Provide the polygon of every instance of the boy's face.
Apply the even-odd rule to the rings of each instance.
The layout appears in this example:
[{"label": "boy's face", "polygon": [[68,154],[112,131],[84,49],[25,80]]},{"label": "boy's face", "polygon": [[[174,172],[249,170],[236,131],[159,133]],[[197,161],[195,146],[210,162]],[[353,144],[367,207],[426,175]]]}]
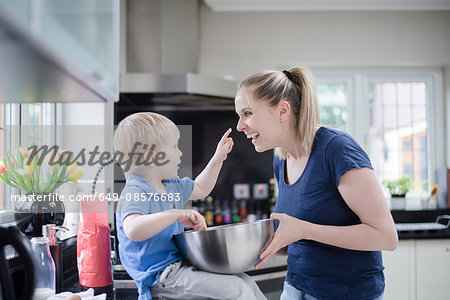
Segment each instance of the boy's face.
[{"label": "boy's face", "polygon": [[174,178],[178,175],[178,171],[181,160],[182,153],[178,147],[179,135],[175,136],[171,136],[167,138],[164,145],[162,145],[158,151],[165,153],[165,159],[162,161],[169,161],[165,164],[157,167],[158,176],[160,175],[162,179],[170,179]]}]

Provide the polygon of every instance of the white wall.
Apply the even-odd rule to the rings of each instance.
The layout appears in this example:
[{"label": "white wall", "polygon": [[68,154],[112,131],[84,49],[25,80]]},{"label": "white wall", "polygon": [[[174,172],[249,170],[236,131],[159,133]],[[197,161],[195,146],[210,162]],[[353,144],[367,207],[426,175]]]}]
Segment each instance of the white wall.
[{"label": "white wall", "polygon": [[[93,151],[97,145],[100,152],[107,151],[112,152],[111,133],[113,126],[112,117],[109,115],[113,105],[112,103],[63,103],[62,130],[63,128],[61,143],[61,147],[78,154],[84,147],[86,160],[89,160],[90,156],[89,152]],[[90,194],[93,180],[100,165],[96,164],[90,167],[86,162],[84,166],[80,166],[84,172],[83,177],[79,180],[77,185],[79,192]],[[104,182],[107,172],[103,172],[99,178],[99,183],[97,191],[105,193],[107,188],[111,188],[111,186],[106,187]],[[99,154],[97,154],[94,161],[99,160]]]},{"label": "white wall", "polygon": [[207,6],[202,6],[201,15],[201,27],[199,72],[217,76],[232,75],[239,79],[265,68],[274,69],[287,65],[324,66],[450,66],[450,11],[430,12],[264,12],[212,12]]},{"label": "white wall", "polygon": [[[93,181],[100,164],[89,165],[87,161],[90,157],[90,153],[97,145],[99,152],[107,151],[113,153],[112,139],[113,135],[113,103],[109,102],[107,103],[68,103],[60,104],[60,119],[58,123],[60,127],[58,139],[58,145],[63,149],[72,151],[77,155],[84,147],[86,161],[84,165],[79,167],[84,170],[84,175],[76,184],[71,182],[63,185],[60,192],[67,198],[71,195],[76,195],[77,193],[90,194]],[[64,225],[71,230],[59,236],[62,238],[67,238],[77,234],[79,202],[70,202],[65,202],[66,210],[66,219]],[[100,175],[97,182],[96,192],[105,195],[113,190],[113,170],[112,166],[107,166]],[[99,154],[96,154],[94,161],[99,161]],[[113,214],[113,205],[110,205],[110,214]],[[112,216],[109,221],[112,222]]]},{"label": "white wall", "polygon": [[425,11],[343,12],[213,12],[204,4],[201,8],[199,73],[221,77],[230,76],[238,80],[263,69],[279,70],[287,66],[327,67],[437,67],[443,71],[443,90],[446,113],[446,139],[446,163],[450,168],[450,125],[449,121],[450,117],[450,11]]}]

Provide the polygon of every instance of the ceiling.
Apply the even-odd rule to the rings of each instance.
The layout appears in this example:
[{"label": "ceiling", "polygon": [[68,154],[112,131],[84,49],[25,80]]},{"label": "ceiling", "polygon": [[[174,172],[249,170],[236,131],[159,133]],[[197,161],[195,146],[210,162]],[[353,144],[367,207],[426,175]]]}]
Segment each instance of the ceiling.
[{"label": "ceiling", "polygon": [[450,0],[202,0],[214,11],[399,11],[412,10],[416,11],[425,10],[431,11],[436,10],[450,10]]}]

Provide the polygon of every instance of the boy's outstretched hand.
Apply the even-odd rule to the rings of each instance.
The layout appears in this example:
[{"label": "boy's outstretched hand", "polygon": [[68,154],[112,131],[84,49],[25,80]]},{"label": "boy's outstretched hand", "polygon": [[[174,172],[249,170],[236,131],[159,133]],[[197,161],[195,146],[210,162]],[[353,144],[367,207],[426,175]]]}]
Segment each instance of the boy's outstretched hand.
[{"label": "boy's outstretched hand", "polygon": [[228,135],[232,132],[230,127],[224,134],[220,140],[218,144],[215,152],[213,156],[205,168],[197,177],[194,182],[194,187],[192,192],[189,198],[191,200],[204,198],[209,195],[215,185],[224,160],[226,159],[228,154],[232,149],[234,144],[233,139]]},{"label": "boy's outstretched hand", "polygon": [[177,221],[184,225],[184,226],[191,227],[195,230],[201,230],[203,231],[207,229],[206,223],[204,218],[199,212],[192,210],[178,210],[179,214],[177,218]]},{"label": "boy's outstretched hand", "polygon": [[228,153],[230,153],[232,149],[234,144],[233,140],[229,135],[233,129],[229,128],[224,134],[218,144],[214,155],[214,158],[221,162],[223,162],[227,157]]}]

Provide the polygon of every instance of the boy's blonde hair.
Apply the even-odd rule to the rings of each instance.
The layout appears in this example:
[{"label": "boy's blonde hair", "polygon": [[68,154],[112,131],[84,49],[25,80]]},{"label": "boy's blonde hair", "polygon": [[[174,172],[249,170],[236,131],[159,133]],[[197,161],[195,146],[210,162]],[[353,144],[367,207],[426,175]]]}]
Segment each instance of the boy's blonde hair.
[{"label": "boy's blonde hair", "polygon": [[[161,147],[166,145],[170,137],[174,137],[178,138],[180,133],[176,125],[171,120],[164,116],[153,112],[140,112],[128,116],[119,123],[114,135],[114,150],[117,155],[122,153],[124,157],[120,159],[125,161],[129,159],[128,154],[132,152],[134,147],[136,147],[134,153],[139,154],[144,153],[150,149],[154,145],[156,146],[155,151]],[[138,156],[134,155],[128,170],[123,170],[130,173],[138,173],[139,167],[136,163]],[[142,162],[145,158],[144,156],[141,160]],[[137,143],[141,143],[139,145],[135,146]],[[121,164],[122,168],[125,167]]]}]

